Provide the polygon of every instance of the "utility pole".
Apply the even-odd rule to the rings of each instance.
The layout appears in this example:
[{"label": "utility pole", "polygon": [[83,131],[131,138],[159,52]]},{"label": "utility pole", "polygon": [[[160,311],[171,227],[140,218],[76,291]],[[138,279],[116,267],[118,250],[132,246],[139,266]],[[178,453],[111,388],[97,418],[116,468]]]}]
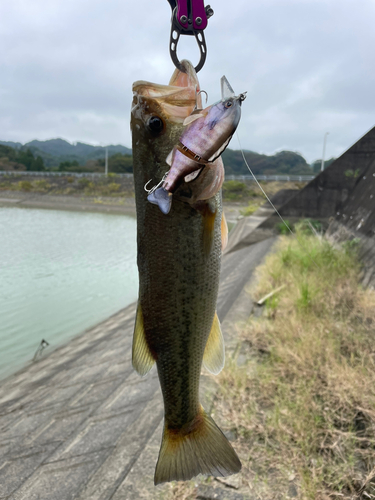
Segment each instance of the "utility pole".
[{"label": "utility pole", "polygon": [[105,155],[105,174],[107,177],[108,173],[108,149],[106,146]]},{"label": "utility pole", "polygon": [[325,171],[324,170],[325,155],[326,145],[327,136],[329,135],[329,132],[326,132],[324,136],[323,149],[321,165],[321,172]]}]

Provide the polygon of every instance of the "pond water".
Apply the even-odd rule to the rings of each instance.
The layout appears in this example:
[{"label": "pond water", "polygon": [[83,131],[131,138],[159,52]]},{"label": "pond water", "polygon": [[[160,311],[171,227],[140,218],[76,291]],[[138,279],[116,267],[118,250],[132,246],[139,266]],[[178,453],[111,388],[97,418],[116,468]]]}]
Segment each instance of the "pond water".
[{"label": "pond water", "polygon": [[66,342],[73,336],[105,319],[137,299],[138,281],[136,262],[136,218],[119,215],[16,208],[0,208],[0,378],[10,374],[32,359],[43,338],[53,347]]}]

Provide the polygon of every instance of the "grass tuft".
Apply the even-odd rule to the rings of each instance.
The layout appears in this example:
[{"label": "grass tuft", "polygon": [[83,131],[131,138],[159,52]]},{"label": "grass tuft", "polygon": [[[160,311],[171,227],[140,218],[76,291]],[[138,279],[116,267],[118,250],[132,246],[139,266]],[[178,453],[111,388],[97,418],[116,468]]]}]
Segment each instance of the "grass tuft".
[{"label": "grass tuft", "polygon": [[269,256],[259,271],[259,281],[254,295],[259,298],[282,285],[287,287],[267,300],[264,316],[252,320],[241,334],[241,349],[248,353],[247,362],[238,366],[235,359],[229,360],[220,377],[220,390],[216,400],[215,412],[218,419],[229,423],[238,438],[234,445],[239,452],[243,462],[242,482],[251,486],[251,491],[263,498],[286,498],[288,493],[297,491],[298,498],[315,500],[369,498],[375,498],[375,457],[375,344],[374,340],[375,310],[375,292],[362,290],[358,285],[360,268],[356,256],[356,244],[335,248],[325,240],[298,230],[296,239],[283,237],[276,252]]}]

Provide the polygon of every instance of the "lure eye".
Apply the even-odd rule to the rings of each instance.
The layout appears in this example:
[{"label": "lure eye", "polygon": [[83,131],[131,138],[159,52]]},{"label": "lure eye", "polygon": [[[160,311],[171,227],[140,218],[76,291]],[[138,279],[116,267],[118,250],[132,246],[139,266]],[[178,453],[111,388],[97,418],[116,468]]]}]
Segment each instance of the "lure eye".
[{"label": "lure eye", "polygon": [[164,124],[163,120],[159,117],[155,115],[153,116],[151,116],[148,122],[148,127],[153,134],[158,134],[162,132],[164,128]]},{"label": "lure eye", "polygon": [[229,100],[224,103],[225,108],[229,108],[233,105],[233,101],[231,100]]}]

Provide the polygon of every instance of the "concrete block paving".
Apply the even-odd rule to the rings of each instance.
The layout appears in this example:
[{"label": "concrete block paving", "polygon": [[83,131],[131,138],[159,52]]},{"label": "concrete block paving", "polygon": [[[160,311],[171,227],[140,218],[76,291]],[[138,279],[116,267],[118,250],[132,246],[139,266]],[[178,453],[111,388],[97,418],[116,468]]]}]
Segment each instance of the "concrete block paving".
[{"label": "concrete block paving", "polygon": [[[0,499],[15,500],[107,500],[150,498],[164,486],[154,489],[153,476],[160,443],[163,421],[163,407],[161,393],[155,368],[143,379],[133,371],[131,364],[131,347],[136,304],[132,304],[98,325],[90,329],[3,381],[0,387]],[[236,316],[236,304],[252,274],[274,242],[273,237],[252,246],[226,255],[223,260],[222,278],[218,302],[218,314],[229,344],[233,334],[232,321],[225,323],[225,317],[241,319],[238,315],[250,315],[251,300],[243,301]]]}]

